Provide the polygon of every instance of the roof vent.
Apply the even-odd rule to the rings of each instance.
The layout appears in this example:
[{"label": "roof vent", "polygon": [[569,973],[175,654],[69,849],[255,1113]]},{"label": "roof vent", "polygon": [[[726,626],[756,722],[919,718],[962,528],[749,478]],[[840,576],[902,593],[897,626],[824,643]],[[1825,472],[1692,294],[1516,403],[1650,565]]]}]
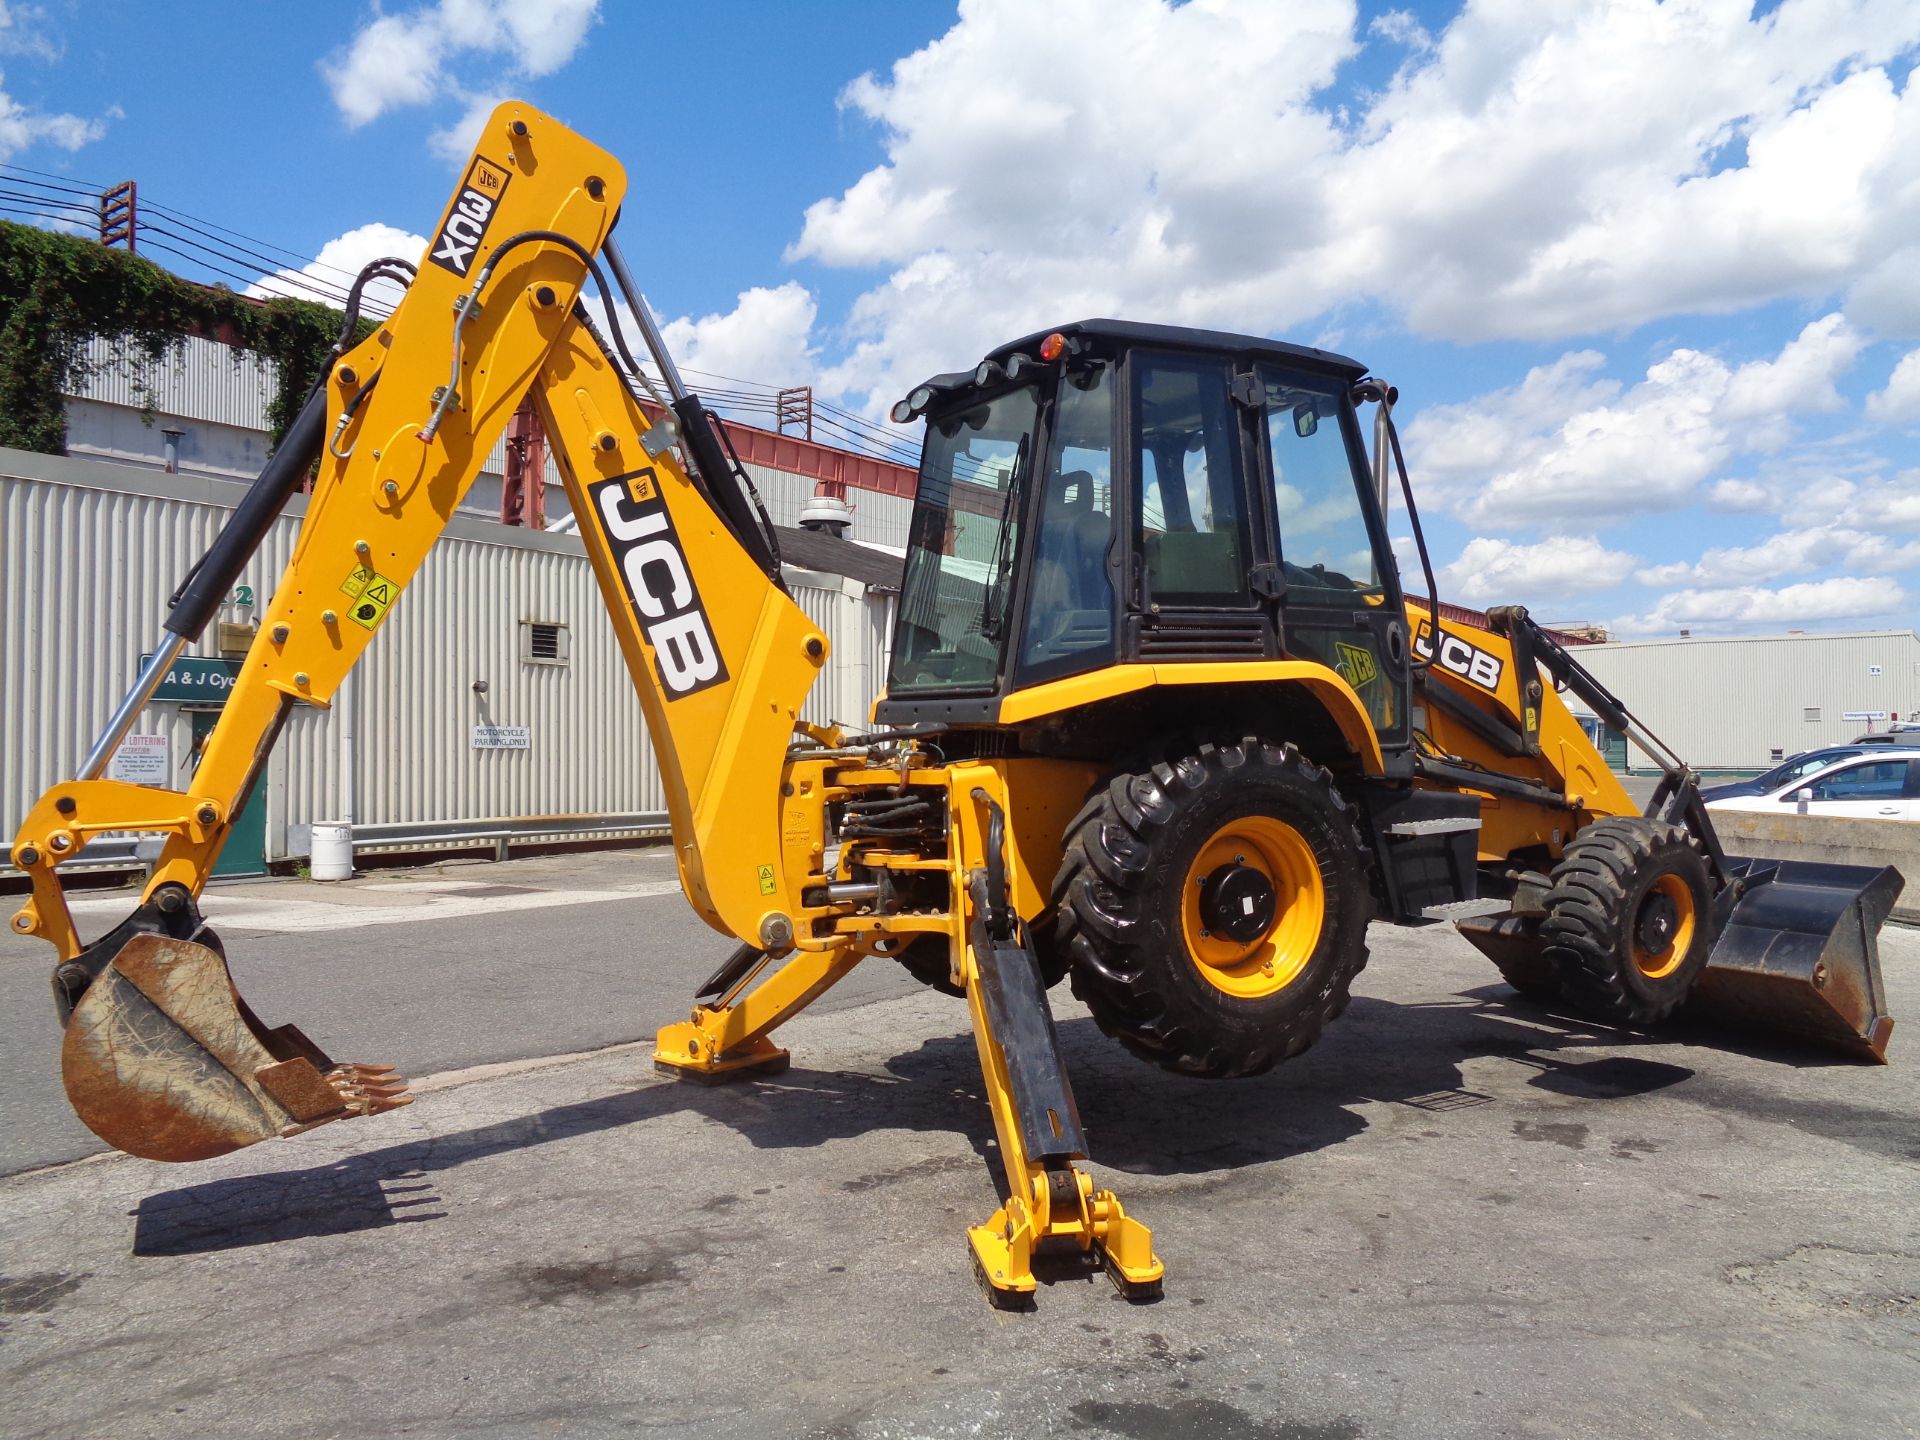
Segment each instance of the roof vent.
[{"label": "roof vent", "polygon": [[844,481],[822,480],[816,488],[816,493],[807,500],[801,510],[799,520],[801,528],[843,539],[853,517],[852,507],[844,498]]}]

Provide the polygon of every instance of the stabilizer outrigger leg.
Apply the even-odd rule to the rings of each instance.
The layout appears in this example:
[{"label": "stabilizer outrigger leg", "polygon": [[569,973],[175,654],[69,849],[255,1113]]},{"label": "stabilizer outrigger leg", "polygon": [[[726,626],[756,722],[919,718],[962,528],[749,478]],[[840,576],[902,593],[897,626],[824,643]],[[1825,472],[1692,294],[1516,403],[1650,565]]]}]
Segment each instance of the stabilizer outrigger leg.
[{"label": "stabilizer outrigger leg", "polygon": [[969,1228],[970,1251],[977,1279],[996,1308],[1029,1307],[1038,1282],[1033,1270],[1034,1255],[1046,1241],[1068,1242],[1097,1257],[1117,1290],[1129,1300],[1151,1301],[1160,1297],[1165,1266],[1153,1252],[1150,1229],[1128,1215],[1112,1191],[1096,1189],[1092,1178],[1074,1163],[1087,1157],[1087,1146],[1037,961],[1024,926],[1007,901],[1004,870],[1005,823],[1002,809],[984,790],[972,791],[989,813],[985,866],[971,871],[968,888],[972,911],[965,948],[967,998],[1008,1188],[1007,1201],[983,1224]]}]

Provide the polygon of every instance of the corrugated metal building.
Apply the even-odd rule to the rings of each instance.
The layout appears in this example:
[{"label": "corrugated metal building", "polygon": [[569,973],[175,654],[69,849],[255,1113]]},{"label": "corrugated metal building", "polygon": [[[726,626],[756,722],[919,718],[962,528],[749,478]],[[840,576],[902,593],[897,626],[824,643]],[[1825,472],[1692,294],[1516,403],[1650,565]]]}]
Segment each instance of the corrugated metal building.
[{"label": "corrugated metal building", "polygon": [[[663,800],[644,723],[577,535],[498,524],[500,450],[330,711],[298,710],[277,744],[255,814],[261,836],[231,841],[222,868],[236,871],[306,855],[311,824],[352,817],[361,848],[423,845],[499,831],[541,836],[631,834],[663,825]],[[73,772],[160,633],[167,595],[203,551],[266,457],[265,409],[272,376],[225,346],[196,340],[174,361],[141,378],[97,353],[95,372],[69,401],[69,457],[0,451],[0,757],[0,845],[46,786]],[[791,526],[821,480],[838,480],[852,505],[851,538],[790,534],[786,577],[796,599],[829,635],[833,657],[808,700],[807,718],[863,723],[884,674],[900,558],[856,541],[903,545],[914,472],[795,438],[736,426],[736,440],[776,522]],[[170,788],[184,788],[213,713],[186,702],[152,703],[135,733],[163,737]],[[295,499],[242,578],[255,604],[229,606],[220,619],[243,623],[264,612],[286,564],[305,504]],[[525,727],[527,749],[475,749],[474,726]],[[533,625],[564,633],[562,663],[528,656]],[[343,713],[355,715],[351,794],[341,772]],[[564,493],[549,459],[549,516],[565,516]],[[217,657],[217,624],[189,653]]]},{"label": "corrugated metal building", "polygon": [[[1910,629],[1736,637],[1676,638],[1582,646],[1576,656],[1690,764],[1700,768],[1759,769],[1798,751],[1851,740],[1870,729],[1885,730],[1894,718],[1910,721],[1920,709],[1920,636]],[[1630,760],[1637,767],[1649,764],[1636,750]]]}]

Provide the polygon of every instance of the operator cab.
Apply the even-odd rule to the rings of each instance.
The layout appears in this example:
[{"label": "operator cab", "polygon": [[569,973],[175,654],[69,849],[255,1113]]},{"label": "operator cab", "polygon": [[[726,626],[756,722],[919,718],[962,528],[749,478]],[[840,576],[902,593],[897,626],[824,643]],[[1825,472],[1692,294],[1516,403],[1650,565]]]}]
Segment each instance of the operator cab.
[{"label": "operator cab", "polygon": [[[893,409],[897,422],[924,416],[927,428],[885,696],[874,711],[878,724],[995,725],[1006,697],[1118,665],[1310,660],[1336,670],[1359,695],[1385,748],[1407,745],[1407,638],[1397,570],[1362,443],[1355,395],[1365,367],[1337,354],[1248,336],[1092,319],[1026,338],[992,352],[975,371],[935,376]],[[1059,689],[1063,709],[1079,691]]]}]

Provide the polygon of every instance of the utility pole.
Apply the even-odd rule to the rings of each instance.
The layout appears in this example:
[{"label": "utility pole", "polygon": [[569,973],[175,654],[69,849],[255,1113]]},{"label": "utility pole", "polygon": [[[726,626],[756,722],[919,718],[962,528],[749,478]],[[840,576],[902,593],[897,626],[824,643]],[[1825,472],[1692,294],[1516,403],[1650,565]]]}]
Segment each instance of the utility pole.
[{"label": "utility pole", "polygon": [[130,252],[137,252],[137,183],[129,179],[101,193],[99,200],[99,241],[104,246],[122,245]]},{"label": "utility pole", "polygon": [[798,427],[803,439],[813,441],[813,399],[810,385],[782,389],[776,393],[776,431],[786,435],[790,424]]},{"label": "utility pole", "polygon": [[544,499],[546,463],[546,436],[532,399],[524,399],[510,421],[505,442],[505,462],[501,498],[501,524],[537,529],[545,529]]}]

